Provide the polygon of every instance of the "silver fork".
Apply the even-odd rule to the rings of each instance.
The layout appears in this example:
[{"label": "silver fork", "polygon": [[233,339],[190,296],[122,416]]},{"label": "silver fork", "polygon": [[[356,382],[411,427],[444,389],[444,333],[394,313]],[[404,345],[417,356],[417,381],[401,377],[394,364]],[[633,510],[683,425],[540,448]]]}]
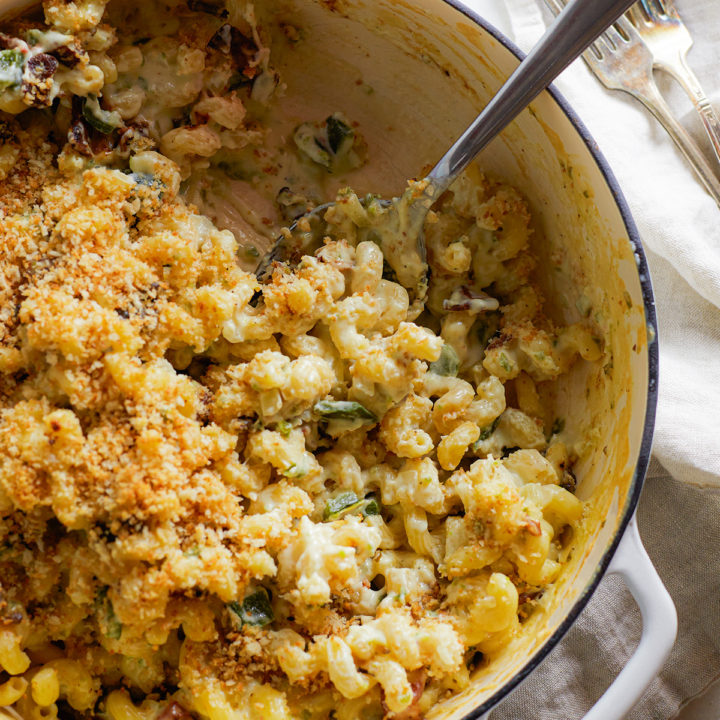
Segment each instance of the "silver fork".
[{"label": "silver fork", "polygon": [[717,157],[720,162],[720,119],[703,90],[699,81],[687,62],[687,54],[693,44],[693,39],[677,12],[672,0],[640,0],[628,13],[629,18],[653,54],[655,66],[671,75],[684,89],[692,101],[701,119]]},{"label": "silver fork", "polygon": [[[663,126],[690,163],[716,203],[720,206],[720,181],[697,144],[679,122],[658,89],[653,76],[654,56],[636,28],[624,15],[594,42],[582,56],[594,73],[607,88],[627,92],[640,101]],[[557,15],[566,4],[560,0],[544,0],[552,12]]]}]

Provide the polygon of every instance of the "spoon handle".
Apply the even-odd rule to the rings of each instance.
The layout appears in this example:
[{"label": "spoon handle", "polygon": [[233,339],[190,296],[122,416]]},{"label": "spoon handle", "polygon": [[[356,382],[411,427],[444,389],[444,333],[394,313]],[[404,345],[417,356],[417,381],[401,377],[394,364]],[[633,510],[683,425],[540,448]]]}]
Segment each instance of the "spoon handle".
[{"label": "spoon handle", "polygon": [[432,194],[435,198],[446,189],[488,143],[497,135],[576,58],[610,25],[633,4],[634,0],[572,0],[558,16],[537,44],[480,114],[429,173],[428,177],[432,185]]}]

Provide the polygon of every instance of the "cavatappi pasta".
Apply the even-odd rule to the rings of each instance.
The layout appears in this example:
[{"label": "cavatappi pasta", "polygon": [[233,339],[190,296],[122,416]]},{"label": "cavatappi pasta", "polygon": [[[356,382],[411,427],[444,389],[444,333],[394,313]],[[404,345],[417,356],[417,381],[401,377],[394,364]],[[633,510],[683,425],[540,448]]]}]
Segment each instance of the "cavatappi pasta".
[{"label": "cavatappi pasta", "polygon": [[[518,192],[473,170],[460,178],[431,214],[425,227],[431,273],[426,302],[413,301],[381,205],[345,190],[326,218],[326,243],[292,269],[279,265],[263,287],[249,271],[260,252],[252,211],[212,212],[222,231],[190,202],[219,208],[211,178],[230,178],[271,157],[262,120],[281,86],[255,9],[249,2],[160,3],[46,0],[42,11],[7,23],[0,37],[0,326],[0,717],[29,720],[102,717],[112,720],[294,720],[420,718],[435,702],[467,685],[471,673],[515,635],[572,550],[572,529],[584,514],[574,493],[573,451],[563,443],[562,421],[548,410],[553,381],[576,362],[600,360],[602,348],[589,323],[556,328],[543,314],[541,294],[533,283],[528,208]],[[319,173],[349,172],[365,163],[367,147],[350,119],[330,109],[324,122],[308,117],[282,152],[295,160],[299,186],[274,188],[271,199],[280,219],[290,220],[315,203],[307,189]],[[298,29],[287,26],[287,42],[298,42]]]}]

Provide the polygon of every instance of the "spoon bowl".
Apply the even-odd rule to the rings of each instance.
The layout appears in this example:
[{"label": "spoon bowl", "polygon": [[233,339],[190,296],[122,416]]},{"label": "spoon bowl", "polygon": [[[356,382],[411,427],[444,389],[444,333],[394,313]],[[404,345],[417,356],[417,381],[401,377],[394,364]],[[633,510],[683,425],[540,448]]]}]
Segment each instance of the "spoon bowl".
[{"label": "spoon bowl", "polygon": [[372,240],[382,247],[387,262],[398,281],[409,290],[413,300],[424,301],[428,283],[428,270],[423,225],[433,201],[434,186],[427,180],[412,181],[403,195],[389,200],[370,195],[360,199],[348,189],[338,194],[338,200],[320,205],[296,219],[294,223],[284,230],[272,248],[262,259],[255,272],[256,276],[262,281],[268,280],[277,262],[292,266],[298,263],[303,255],[311,254],[322,246],[326,239],[334,240],[341,239],[327,220],[336,208],[340,209],[342,205],[353,205],[350,211],[359,237]]}]

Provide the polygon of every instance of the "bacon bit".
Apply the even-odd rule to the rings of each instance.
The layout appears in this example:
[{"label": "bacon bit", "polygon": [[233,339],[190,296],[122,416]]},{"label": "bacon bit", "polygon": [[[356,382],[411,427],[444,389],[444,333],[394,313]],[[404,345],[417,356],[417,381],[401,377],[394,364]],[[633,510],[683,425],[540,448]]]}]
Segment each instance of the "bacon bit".
[{"label": "bacon bit", "polygon": [[113,133],[108,135],[103,134],[93,129],[91,135],[91,145],[94,156],[110,152],[116,145],[117,136]]},{"label": "bacon bit", "polygon": [[17,38],[12,37],[4,33],[0,33],[0,49],[13,49],[24,50],[24,43]]},{"label": "bacon bit", "polygon": [[220,3],[208,2],[204,0],[187,0],[187,6],[191,11],[207,13],[219,17],[224,18],[228,16],[228,11],[223,7],[224,3]]},{"label": "bacon bit", "polygon": [[[424,718],[418,704],[427,682],[427,670],[423,668],[408,673],[408,678],[413,694],[413,698],[410,705],[405,710],[400,713],[391,715],[392,720],[423,720]],[[382,707],[388,718],[390,711],[385,702],[383,694]]]},{"label": "bacon bit", "polygon": [[4,590],[0,586],[0,624],[5,625],[20,624],[25,618],[25,613],[21,605],[15,602],[8,602],[5,596]]},{"label": "bacon bit", "polygon": [[91,156],[92,152],[89,141],[88,125],[81,119],[77,119],[72,124],[68,132],[68,142],[73,147],[82,155]]},{"label": "bacon bit", "polygon": [[23,99],[27,104],[38,107],[46,107],[51,104],[50,93],[53,86],[52,78],[58,67],[57,59],[45,53],[41,53],[29,59],[26,65],[22,85]]},{"label": "bacon bit", "polygon": [[497,335],[492,338],[488,344],[487,349],[488,350],[494,349],[508,344],[511,339],[512,338],[505,333],[501,333],[499,336]]},{"label": "bacon bit", "polygon": [[158,715],[157,720],[192,720],[193,716],[181,705],[175,701],[172,701],[169,705],[164,708],[162,712]]},{"label": "bacon bit", "polygon": [[238,69],[249,79],[253,79],[258,72],[257,68],[251,65],[257,52],[257,48],[252,40],[243,35],[241,31],[227,22],[218,29],[208,42],[207,47],[231,55]]},{"label": "bacon bit", "polygon": [[542,591],[535,591],[531,592],[523,592],[519,594],[518,604],[521,605],[537,600],[542,596]]},{"label": "bacon bit", "polygon": [[68,132],[68,143],[77,150],[80,154],[88,156],[98,155],[110,152],[115,146],[117,141],[117,137],[114,133],[110,135],[105,135],[93,129],[81,118],[77,118],[73,122]]},{"label": "bacon bit", "polygon": [[450,311],[459,311],[468,310],[474,308],[477,303],[472,302],[477,300],[488,301],[488,305],[497,305],[497,301],[493,298],[483,292],[478,292],[466,286],[460,286],[454,291],[450,297],[443,300],[443,309]]},{"label": "bacon bit", "polygon": [[210,39],[207,44],[207,47],[220,50],[225,53],[229,52],[231,47],[233,26],[227,23],[220,27]]},{"label": "bacon bit", "polygon": [[53,75],[56,71],[58,67],[58,63],[57,59],[46,53],[41,53],[28,60],[27,67],[38,80],[45,80]]},{"label": "bacon bit", "polygon": [[81,44],[77,39],[74,39],[66,45],[57,48],[49,53],[56,58],[61,63],[69,68],[73,68],[82,63],[87,63],[89,59],[88,55],[84,50]]},{"label": "bacon bit", "polygon": [[104,134],[93,128],[84,119],[82,113],[82,98],[74,96],[72,100],[72,123],[68,132],[68,143],[81,154],[87,156],[99,155],[111,152],[115,148],[124,141],[124,146],[119,149],[129,149],[133,141],[145,139],[142,149],[153,144],[146,138],[148,134],[146,121],[140,121],[118,129],[108,134]]},{"label": "bacon bit", "polygon": [[121,152],[128,153],[134,149],[137,153],[141,150],[153,147],[155,143],[150,139],[148,123],[144,120],[140,119],[129,123],[123,128],[119,129],[119,139],[118,146]]},{"label": "bacon bit", "polygon": [[563,477],[560,486],[564,489],[572,493],[574,493],[577,485],[577,481],[571,469],[568,468],[563,470]]},{"label": "bacon bit", "polygon": [[541,536],[542,532],[541,526],[539,522],[533,519],[526,519],[525,527],[529,533],[534,536]]}]

